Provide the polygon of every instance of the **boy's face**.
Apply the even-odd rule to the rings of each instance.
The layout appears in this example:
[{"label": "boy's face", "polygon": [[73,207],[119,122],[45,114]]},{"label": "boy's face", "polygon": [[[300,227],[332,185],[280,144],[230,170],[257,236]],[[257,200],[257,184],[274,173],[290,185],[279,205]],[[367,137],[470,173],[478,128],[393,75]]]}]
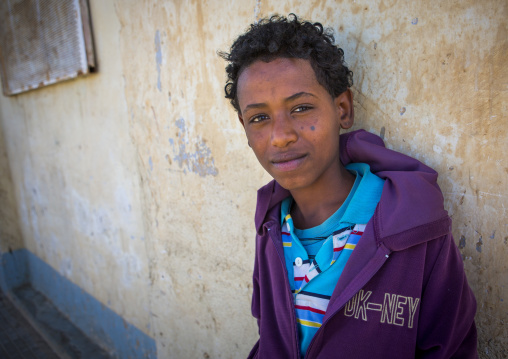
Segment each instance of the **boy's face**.
[{"label": "boy's face", "polygon": [[352,93],[348,90],[336,98],[332,97],[318,81],[309,61],[301,59],[278,58],[270,62],[256,61],[242,72],[238,81],[237,95],[240,108],[239,118],[245,130],[249,143],[262,166],[281,186],[291,191],[327,183],[327,179],[340,175],[339,146],[339,128],[349,128],[353,123]]}]

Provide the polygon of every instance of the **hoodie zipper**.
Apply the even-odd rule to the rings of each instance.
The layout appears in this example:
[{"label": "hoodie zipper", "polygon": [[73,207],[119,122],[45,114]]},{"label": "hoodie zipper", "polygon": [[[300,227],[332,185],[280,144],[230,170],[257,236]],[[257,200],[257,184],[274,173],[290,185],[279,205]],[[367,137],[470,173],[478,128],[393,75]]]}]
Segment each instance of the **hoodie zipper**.
[{"label": "hoodie zipper", "polygon": [[[289,295],[290,300],[289,301],[291,305],[290,311],[291,317],[291,321],[293,326],[293,330],[294,336],[293,334],[294,341],[296,345],[296,355],[297,353],[296,359],[300,359],[300,351],[298,337],[298,331],[296,321],[296,316],[294,308],[295,306],[293,295],[289,286],[289,280],[288,275],[286,271],[285,261],[285,257],[281,253],[277,245],[276,241],[272,235],[272,230],[268,226],[264,227],[268,230],[268,234],[271,239],[279,257],[281,264],[283,268],[282,272],[283,272],[285,280],[286,291]],[[279,233],[276,234],[280,237],[282,235]]]},{"label": "hoodie zipper", "polygon": [[[310,358],[308,355],[310,354],[314,344],[316,338],[320,333],[324,327],[331,319],[333,317],[342,310],[349,300],[361,290],[367,283],[377,272],[384,264],[389,257],[390,252],[387,248],[383,246],[384,248],[383,252],[385,253],[376,254],[383,257],[379,259],[380,263],[377,263],[372,273],[365,279],[360,284],[357,289],[355,289],[349,297],[347,297],[343,304],[337,309],[323,322],[321,326],[315,334],[310,342],[304,357],[306,359]],[[374,259],[377,259],[375,254]]]},{"label": "hoodie zipper", "polygon": [[330,316],[326,321],[322,323],[321,327],[316,332],[308,346],[307,351],[304,358],[306,359],[310,358],[308,356],[311,351],[312,348],[315,341],[315,338],[319,335],[323,328],[329,320],[344,308],[344,307],[347,303],[357,292],[355,292],[345,303],[332,314]]}]

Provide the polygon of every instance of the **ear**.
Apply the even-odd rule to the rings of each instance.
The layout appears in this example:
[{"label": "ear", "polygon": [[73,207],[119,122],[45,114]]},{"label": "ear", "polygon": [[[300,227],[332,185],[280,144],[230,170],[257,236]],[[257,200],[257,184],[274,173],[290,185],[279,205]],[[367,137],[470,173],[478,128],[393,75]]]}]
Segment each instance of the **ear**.
[{"label": "ear", "polygon": [[343,129],[350,129],[354,122],[354,112],[353,99],[353,95],[350,89],[348,89],[342,93],[338,96],[334,100],[339,116],[340,127]]}]

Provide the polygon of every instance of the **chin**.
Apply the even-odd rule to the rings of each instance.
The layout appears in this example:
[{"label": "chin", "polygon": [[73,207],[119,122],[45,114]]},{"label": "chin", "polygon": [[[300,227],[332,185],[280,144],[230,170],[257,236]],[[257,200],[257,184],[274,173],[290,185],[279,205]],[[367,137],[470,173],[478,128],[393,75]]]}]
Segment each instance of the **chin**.
[{"label": "chin", "polygon": [[297,181],[293,179],[280,179],[275,178],[276,181],[280,186],[289,191],[295,190],[306,187],[308,185],[307,184],[301,181]]}]

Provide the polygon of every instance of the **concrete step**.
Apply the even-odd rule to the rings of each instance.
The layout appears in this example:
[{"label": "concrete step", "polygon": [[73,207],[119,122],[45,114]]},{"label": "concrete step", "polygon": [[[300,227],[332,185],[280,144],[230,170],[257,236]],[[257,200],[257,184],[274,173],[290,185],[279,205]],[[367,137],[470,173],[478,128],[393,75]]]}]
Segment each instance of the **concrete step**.
[{"label": "concrete step", "polygon": [[5,359],[23,358],[28,359],[36,358],[39,359],[59,359],[57,355],[46,342],[43,338],[30,324],[28,320],[24,317],[4,294],[0,290],[0,358]]},{"label": "concrete step", "polygon": [[29,285],[25,285],[13,290],[13,301],[17,308],[44,339],[58,356],[63,359],[71,358],[96,359],[109,359],[114,357],[94,343],[75,326],[42,294]]}]

